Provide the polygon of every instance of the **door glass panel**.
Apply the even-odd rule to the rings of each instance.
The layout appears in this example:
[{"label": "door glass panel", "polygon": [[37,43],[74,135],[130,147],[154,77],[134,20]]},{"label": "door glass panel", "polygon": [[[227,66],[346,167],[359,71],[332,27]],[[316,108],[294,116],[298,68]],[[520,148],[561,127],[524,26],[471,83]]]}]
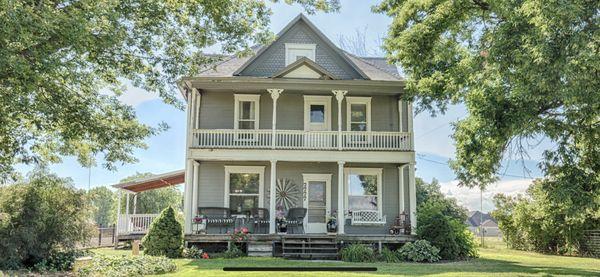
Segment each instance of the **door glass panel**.
[{"label": "door glass panel", "polygon": [[366,122],[366,105],[364,104],[352,104],[351,107],[351,121],[354,122]]},{"label": "door glass panel", "polygon": [[253,121],[239,121],[239,129],[255,129],[254,124],[256,123]]},{"label": "door glass panel", "polygon": [[320,181],[312,181],[308,183],[308,223],[325,223],[326,215],[326,182]]},{"label": "door glass panel", "polygon": [[325,106],[323,105],[310,105],[310,122],[313,123],[323,123],[325,122],[324,118],[325,114]]}]

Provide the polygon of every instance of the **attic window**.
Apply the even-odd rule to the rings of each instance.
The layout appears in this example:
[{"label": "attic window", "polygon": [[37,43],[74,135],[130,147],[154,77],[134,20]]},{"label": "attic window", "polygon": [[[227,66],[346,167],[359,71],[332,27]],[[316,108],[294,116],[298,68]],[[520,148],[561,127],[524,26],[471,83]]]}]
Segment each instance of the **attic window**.
[{"label": "attic window", "polygon": [[285,46],[286,57],[285,64],[286,66],[304,57],[311,59],[313,61],[315,61],[316,44],[306,44],[286,43]]}]

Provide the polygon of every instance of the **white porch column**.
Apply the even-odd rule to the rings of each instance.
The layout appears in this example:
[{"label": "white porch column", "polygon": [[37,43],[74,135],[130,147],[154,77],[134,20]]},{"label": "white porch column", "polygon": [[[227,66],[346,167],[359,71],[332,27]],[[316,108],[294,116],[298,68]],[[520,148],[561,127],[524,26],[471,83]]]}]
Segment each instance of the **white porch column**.
[{"label": "white porch column", "polygon": [[338,126],[338,137],[337,142],[338,146],[338,150],[342,150],[342,102],[344,98],[344,97],[347,93],[347,91],[343,90],[332,90],[332,91],[335,96],[338,103],[338,114],[337,112],[338,123],[337,128]]},{"label": "white porch column", "polygon": [[136,193],[135,195],[134,193],[133,202],[133,214],[135,215],[137,211],[137,197],[138,193]]},{"label": "white porch column", "polygon": [[277,112],[277,101],[280,95],[283,91],[283,89],[267,89],[268,93],[269,92],[272,99],[273,104],[272,111],[272,127],[271,144],[271,148],[275,150],[276,144],[276,132]]},{"label": "white porch column", "polygon": [[344,188],[345,180],[344,171],[344,167],[345,161],[338,161],[338,203],[337,213],[338,223],[338,234],[344,234],[345,216],[344,203],[345,199]]},{"label": "white porch column", "polygon": [[129,194],[130,193],[126,192],[126,207],[125,218],[126,230],[128,234],[130,231],[130,227],[129,210]]},{"label": "white porch column", "polygon": [[192,218],[196,215],[198,206],[198,200],[199,194],[198,196],[199,186],[199,162],[195,161],[194,160],[193,167],[193,174],[192,179],[193,177],[192,184],[193,184],[192,191],[192,199],[191,216]]},{"label": "white porch column", "polygon": [[404,170],[407,164],[403,164],[405,165],[398,166],[399,186],[399,214],[405,212],[405,185]]},{"label": "white porch column", "polygon": [[192,192],[193,188],[192,184],[193,176],[193,165],[194,161],[191,159],[187,159],[185,176],[184,191],[184,233],[189,235],[192,231]]},{"label": "white porch column", "polygon": [[117,190],[118,194],[117,201],[117,208],[118,206],[117,213],[117,217],[115,227],[115,236],[116,234],[117,238],[114,239],[114,248],[116,249],[118,246],[118,237],[120,229],[121,228],[120,223],[121,214],[122,210],[121,205],[122,191],[119,187]]},{"label": "white porch column", "polygon": [[270,221],[269,226],[269,233],[271,234],[275,234],[276,232],[275,224],[276,224],[275,218],[276,212],[276,173],[277,175],[276,170],[277,161],[275,160],[271,160],[270,163],[270,179],[269,212],[269,217]]},{"label": "white porch column", "polygon": [[415,173],[415,164],[416,163],[412,162],[409,165],[409,184],[410,202],[409,200],[410,208],[410,214],[411,232],[412,234],[416,234],[417,221],[416,208],[416,196]]},{"label": "white porch column", "polygon": [[410,132],[410,149],[414,149],[414,142],[413,123],[413,113],[412,102],[408,102],[407,107],[407,113],[408,117],[407,124],[407,132]]}]

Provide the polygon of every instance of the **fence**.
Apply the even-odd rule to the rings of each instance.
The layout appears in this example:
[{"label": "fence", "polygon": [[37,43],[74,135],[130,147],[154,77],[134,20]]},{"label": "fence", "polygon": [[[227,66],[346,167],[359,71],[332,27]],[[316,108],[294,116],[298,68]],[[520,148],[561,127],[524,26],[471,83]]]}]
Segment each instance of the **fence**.
[{"label": "fence", "polygon": [[594,256],[599,257],[600,257],[600,230],[585,230],[584,233],[583,246],[585,251]]},{"label": "fence", "polygon": [[88,245],[85,246],[89,247],[98,247],[113,246],[116,238],[115,229],[114,225],[111,227],[100,227],[96,229],[93,235],[90,239]]}]

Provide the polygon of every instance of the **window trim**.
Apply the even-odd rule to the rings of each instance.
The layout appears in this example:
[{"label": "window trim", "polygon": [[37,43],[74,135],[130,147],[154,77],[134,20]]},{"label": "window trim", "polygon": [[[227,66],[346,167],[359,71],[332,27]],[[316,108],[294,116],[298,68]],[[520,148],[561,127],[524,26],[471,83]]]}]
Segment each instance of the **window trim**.
[{"label": "window trim", "polygon": [[325,119],[323,123],[325,127],[325,131],[331,131],[331,119],[332,115],[331,106],[331,102],[332,96],[305,95],[304,96],[304,130],[307,131],[310,129],[310,105],[324,105],[325,109],[324,113]]},{"label": "window trim", "polygon": [[[371,130],[371,97],[346,97],[346,131],[351,131],[351,105],[354,104],[362,104],[366,105],[366,120],[367,128],[365,132],[370,132]],[[354,131],[357,132],[362,132],[360,131]]]},{"label": "window trim", "polygon": [[291,43],[285,43],[285,66],[287,66],[296,61],[294,60],[292,61],[290,60],[289,51],[293,49],[310,50],[312,50],[312,57],[306,57],[314,61],[315,61],[316,57],[316,44],[311,44]]},{"label": "window trim", "polygon": [[265,166],[225,166],[224,169],[225,173],[224,192],[224,207],[229,208],[230,200],[230,195],[247,196],[252,196],[257,194],[230,194],[230,174],[234,173],[240,173],[259,174],[259,190],[258,194],[259,200],[258,207],[263,209],[264,203],[264,178]]},{"label": "window trim", "polygon": [[345,192],[345,199],[344,206],[346,211],[350,210],[349,209],[348,199],[349,197],[349,178],[350,174],[365,175],[377,175],[377,205],[379,214],[382,215],[382,206],[383,202],[382,195],[382,178],[383,168],[357,168],[347,167],[344,168]]},{"label": "window trim", "polygon": [[259,116],[260,114],[260,94],[234,94],[234,129],[239,129],[239,114],[240,102],[245,101],[251,102],[255,102],[255,121],[254,128],[255,130],[259,129],[259,124],[260,120]]}]

